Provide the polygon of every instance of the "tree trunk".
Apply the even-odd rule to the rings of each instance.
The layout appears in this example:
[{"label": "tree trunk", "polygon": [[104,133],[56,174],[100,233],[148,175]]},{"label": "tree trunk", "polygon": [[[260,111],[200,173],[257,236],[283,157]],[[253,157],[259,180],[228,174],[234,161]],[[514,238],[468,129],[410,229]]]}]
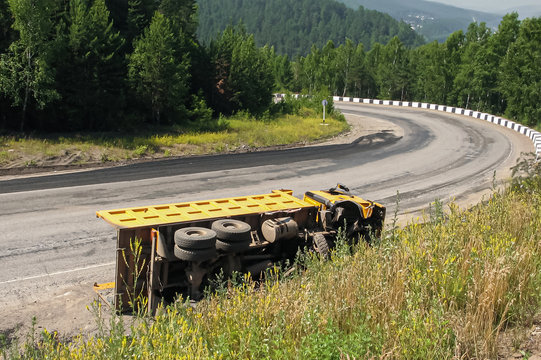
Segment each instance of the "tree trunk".
[{"label": "tree trunk", "polygon": [[[30,81],[28,78],[26,79],[25,94],[22,107],[22,114],[20,130],[22,132],[24,132],[24,130],[26,115],[28,101],[30,90]],[[32,68],[31,59],[31,55],[29,50],[27,50],[26,53],[27,58],[28,62],[28,70],[29,72]]]},{"label": "tree trunk", "polygon": [[21,133],[24,132],[25,121],[26,115],[27,106],[29,91],[28,87],[26,87],[25,92],[25,96],[22,109],[22,113],[20,131]]}]

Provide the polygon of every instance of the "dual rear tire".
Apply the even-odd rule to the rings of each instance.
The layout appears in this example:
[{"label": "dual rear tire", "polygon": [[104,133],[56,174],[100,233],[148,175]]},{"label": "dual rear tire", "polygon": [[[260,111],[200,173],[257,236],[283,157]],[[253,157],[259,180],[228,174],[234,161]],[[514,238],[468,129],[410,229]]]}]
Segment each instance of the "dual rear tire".
[{"label": "dual rear tire", "polygon": [[175,246],[174,247],[174,255],[181,260],[200,262],[209,260],[217,256],[216,245],[216,234],[213,230],[201,227],[188,227],[177,230],[174,235]]},{"label": "dual rear tire", "polygon": [[217,250],[227,253],[233,253],[245,251],[249,248],[251,241],[251,226],[245,222],[229,219],[222,219],[212,223],[211,229],[200,227],[192,227],[182,228],[176,231],[174,235],[175,246],[174,247],[174,254],[178,259],[186,261],[200,262],[209,260],[218,256]]},{"label": "dual rear tire", "polygon": [[216,247],[220,251],[228,253],[242,252],[249,248],[251,241],[251,226],[245,222],[229,219],[225,219],[221,220],[218,220],[212,223],[211,229],[217,234]]}]

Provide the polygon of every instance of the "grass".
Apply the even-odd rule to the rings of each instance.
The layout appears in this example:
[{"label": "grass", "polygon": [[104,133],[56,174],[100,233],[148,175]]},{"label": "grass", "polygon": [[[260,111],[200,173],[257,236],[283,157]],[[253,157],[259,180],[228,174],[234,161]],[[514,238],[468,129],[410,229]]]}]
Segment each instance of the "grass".
[{"label": "grass", "polygon": [[21,137],[7,136],[0,136],[0,167],[10,167],[39,166],[58,163],[81,164],[128,160],[142,158],[160,158],[164,157],[218,153],[245,149],[309,142],[334,136],[348,129],[348,124],[339,117],[328,119],[328,126],[319,126],[321,120],[313,110],[305,109],[302,115],[285,115],[272,120],[260,121],[243,114],[228,118],[226,130],[205,132],[186,129],[178,129],[165,133],[142,135],[96,134],[82,134],[74,136]]},{"label": "grass", "polygon": [[[296,273],[286,276],[278,267],[268,273],[266,281],[258,285],[246,277],[227,282],[217,293],[200,302],[195,310],[182,300],[165,310],[155,318],[141,317],[130,323],[115,315],[108,324],[100,322],[100,332],[89,340],[81,336],[70,343],[59,342],[56,335],[44,331],[37,342],[32,334],[20,354],[16,344],[4,349],[5,358],[95,359],[124,358],[231,359],[357,359],[385,358],[396,359],[481,359],[497,357],[500,335],[505,329],[531,325],[532,318],[541,308],[541,183],[539,165],[523,167],[536,170],[534,174],[515,181],[512,189],[503,193],[495,192],[489,201],[465,212],[452,205],[446,211],[403,228],[388,231],[380,242],[372,246],[361,244],[351,248],[341,240],[328,262],[310,254],[299,256]],[[97,318],[101,322],[99,307],[95,307]]]}]

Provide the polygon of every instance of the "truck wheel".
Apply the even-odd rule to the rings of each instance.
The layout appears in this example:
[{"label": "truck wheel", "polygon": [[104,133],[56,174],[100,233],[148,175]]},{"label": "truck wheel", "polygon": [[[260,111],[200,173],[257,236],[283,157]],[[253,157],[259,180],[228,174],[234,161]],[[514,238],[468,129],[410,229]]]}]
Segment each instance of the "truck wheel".
[{"label": "truck wheel", "polygon": [[250,230],[251,232],[251,226],[244,222],[238,220],[228,219],[224,219],[222,220],[218,220],[213,222],[211,227],[216,233],[218,239],[224,242],[238,242],[242,243],[251,241]]},{"label": "truck wheel", "polygon": [[241,252],[249,249],[250,245],[251,242],[225,242],[218,240],[216,242],[216,248],[224,252],[231,253]]},{"label": "truck wheel", "polygon": [[181,248],[175,245],[174,248],[174,253],[177,258],[181,260],[188,261],[193,261],[200,262],[204,261],[209,260],[217,256],[216,248],[206,249],[193,250]]},{"label": "truck wheel", "polygon": [[313,246],[315,251],[322,256],[322,257],[327,258],[329,254],[329,245],[327,240],[324,235],[320,233],[317,233],[313,235]]},{"label": "truck wheel", "polygon": [[181,248],[188,249],[211,249],[215,247],[216,238],[217,234],[213,230],[201,227],[188,227],[177,230],[174,235],[175,244]]}]

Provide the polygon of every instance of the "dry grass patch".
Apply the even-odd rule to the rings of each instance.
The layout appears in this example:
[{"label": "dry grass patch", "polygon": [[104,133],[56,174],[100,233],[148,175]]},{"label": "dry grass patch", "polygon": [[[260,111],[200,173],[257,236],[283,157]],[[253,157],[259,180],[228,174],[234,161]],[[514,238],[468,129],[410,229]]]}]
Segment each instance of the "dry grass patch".
[{"label": "dry grass patch", "polygon": [[347,123],[341,119],[329,118],[327,126],[319,126],[321,121],[312,111],[308,110],[309,116],[285,115],[271,120],[263,121],[257,120],[243,114],[228,119],[226,130],[210,132],[179,130],[163,134],[142,135],[90,134],[72,136],[24,137],[26,138],[4,136],[0,138],[0,167],[5,168],[62,165],[75,165],[110,162],[118,162],[141,158],[154,159],[173,156],[197,155],[250,150],[256,148],[305,143],[334,136],[349,129]]}]

